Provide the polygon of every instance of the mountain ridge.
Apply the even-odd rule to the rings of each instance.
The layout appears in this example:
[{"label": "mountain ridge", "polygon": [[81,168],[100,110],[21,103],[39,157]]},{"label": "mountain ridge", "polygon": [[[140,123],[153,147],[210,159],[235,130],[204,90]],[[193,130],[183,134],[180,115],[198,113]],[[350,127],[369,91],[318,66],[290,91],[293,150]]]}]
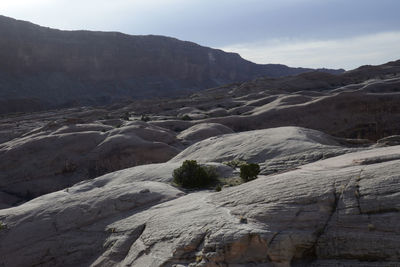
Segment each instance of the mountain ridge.
[{"label": "mountain ridge", "polygon": [[[305,68],[292,68],[279,64],[258,65],[242,58],[237,53],[230,53],[169,37],[154,35],[143,35],[135,36],[122,33],[80,30],[76,31],[65,31],[39,26],[35,24],[6,17],[0,15],[0,59],[3,63],[0,67],[0,95],[3,100],[1,113],[38,110],[83,105],[97,105],[106,104],[128,98],[172,97],[199,90],[239,81],[244,81],[263,76],[279,77],[280,76],[293,75],[313,70]],[[321,70],[340,74],[341,70]]]}]

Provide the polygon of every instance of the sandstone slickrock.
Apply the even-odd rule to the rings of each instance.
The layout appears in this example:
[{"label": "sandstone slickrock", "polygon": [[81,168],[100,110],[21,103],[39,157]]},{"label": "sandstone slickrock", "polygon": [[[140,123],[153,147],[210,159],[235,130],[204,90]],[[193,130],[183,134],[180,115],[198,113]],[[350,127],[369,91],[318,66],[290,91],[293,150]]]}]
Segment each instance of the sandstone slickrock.
[{"label": "sandstone slickrock", "polygon": [[395,135],[393,136],[389,136],[381,139],[377,141],[377,145],[380,146],[387,146],[400,145],[400,137],[399,135]]},{"label": "sandstone slickrock", "polygon": [[[38,264],[74,266],[80,266],[89,265],[94,259],[97,250],[102,250],[104,238],[115,232],[115,228],[106,226],[115,220],[119,220],[135,211],[142,210],[158,203],[178,197],[182,192],[166,184],[153,182],[130,182],[112,186],[107,188],[102,184],[83,183],[72,188],[43,196],[18,207],[14,215],[20,218],[22,223],[19,228],[12,222],[5,222],[6,228],[0,232],[1,238],[0,247],[10,251],[6,257],[1,257],[1,264],[8,266],[28,266]],[[130,249],[125,246],[144,230],[144,224],[139,224],[130,232],[132,236],[118,242],[126,252],[119,251],[120,255],[113,253],[112,257],[120,257]],[[4,236],[4,234],[16,228],[20,229],[11,235]],[[32,247],[32,251],[28,252],[25,247]],[[29,261],[21,255],[32,257]],[[102,228],[100,220],[106,222]],[[10,241],[14,245],[7,245]],[[47,202],[52,202],[48,207]],[[50,219],[48,214],[53,214]],[[68,251],[63,251],[63,246]],[[64,252],[68,253],[63,256]]]},{"label": "sandstone slickrock", "polygon": [[0,144],[0,191],[8,196],[13,195],[5,200],[0,199],[0,203],[9,205],[70,186],[85,179],[96,177],[105,173],[142,164],[165,162],[180,152],[179,144],[174,133],[168,130],[139,121],[126,123],[118,128],[96,123],[66,125],[55,123],[38,128],[19,138]]},{"label": "sandstone slickrock", "polygon": [[[192,145],[170,160],[170,162],[178,162],[187,159],[197,160],[202,162],[215,161],[221,162],[225,161],[238,160],[246,161],[254,163],[260,163],[261,167],[261,173],[270,173],[288,170],[307,163],[357,150],[362,148],[352,148],[344,146],[339,143],[338,139],[318,131],[304,128],[294,127],[281,127],[275,128],[222,135],[210,138]],[[196,125],[186,131],[192,132]]]},{"label": "sandstone slickrock", "polygon": [[[321,95],[312,96],[308,93],[300,92],[285,94],[280,93],[271,98],[267,98],[264,105],[258,106],[246,106],[238,107],[240,116],[235,114],[227,117],[205,119],[199,122],[206,122],[221,123],[237,131],[271,128],[292,125],[319,130],[335,136],[351,138],[365,138],[376,141],[386,136],[400,134],[398,123],[400,114],[397,104],[400,100],[400,78],[390,78],[381,80],[375,80],[355,85],[342,87],[332,91],[328,91]],[[257,90],[268,90],[268,88],[258,88]]]},{"label": "sandstone slickrock", "polygon": [[[177,154],[181,149],[195,141],[221,133],[217,131],[211,132],[193,140],[185,140],[193,137],[177,139],[177,135],[184,136],[200,125],[218,123],[236,132],[281,126],[300,126],[319,130],[335,136],[350,138],[376,140],[400,133],[398,105],[399,91],[399,78],[391,74],[398,68],[395,61],[381,66],[374,67],[369,80],[354,84],[347,85],[331,90],[286,92],[285,90],[274,93],[263,87],[256,88],[249,94],[235,96],[231,93],[233,85],[207,90],[207,94],[197,93],[193,97],[174,100],[140,101],[130,102],[99,108],[75,108],[28,114],[14,114],[0,119],[1,128],[0,135],[2,178],[0,191],[9,195],[17,192],[19,199],[26,199],[63,188],[83,179],[92,178],[104,173],[139,164],[166,161]],[[334,151],[325,155],[318,152],[297,155],[261,162],[264,174],[338,154]],[[72,144],[88,140],[86,147],[97,140],[101,147],[94,150],[88,147],[85,153],[90,151],[89,161],[80,156],[72,162],[68,155],[73,145],[66,152],[58,151],[63,145],[62,136]],[[181,111],[204,114],[216,109],[224,109],[231,114],[242,114],[188,121],[177,119]],[[24,152],[23,148],[35,143],[46,142],[48,138],[55,146],[47,144],[39,147],[42,152],[38,154]],[[127,120],[132,119],[140,119],[142,114],[149,114],[152,120],[147,123]],[[31,182],[36,177],[44,178],[32,194]],[[53,187],[53,183],[47,183],[53,176],[57,176],[62,183],[54,182],[58,187]],[[281,82],[293,80],[300,81],[305,78],[285,77]],[[143,159],[138,160],[135,154],[144,152]],[[384,75],[380,77],[373,75],[382,71]],[[320,76],[308,74],[315,80]],[[340,150],[344,143],[338,140]],[[48,158],[45,153],[57,155]],[[8,164],[13,158],[17,159],[14,163]],[[363,80],[355,76],[354,81]],[[13,202],[10,197],[6,203]],[[152,150],[145,151],[150,146]],[[137,148],[133,150],[127,146]],[[8,187],[12,182],[14,186]]]},{"label": "sandstone slickrock", "polygon": [[213,123],[201,123],[193,126],[183,131],[178,135],[177,136],[178,139],[182,139],[184,140],[192,143],[206,139],[213,136],[217,136],[234,132],[229,128],[221,124]]},{"label": "sandstone slickrock", "polygon": [[208,115],[212,117],[220,117],[227,116],[229,114],[227,110],[223,108],[217,108],[213,109],[207,112]]},{"label": "sandstone slickrock", "polygon": [[[195,116],[193,121],[181,121],[173,119],[153,121],[150,123],[175,131],[181,131],[200,123],[217,123],[222,124],[232,129],[236,132],[285,126],[297,126],[319,130],[338,137],[365,139],[375,141],[388,136],[400,134],[398,100],[399,102],[400,74],[399,60],[378,66],[364,67],[335,76],[315,73],[302,74],[294,77],[285,77],[271,80],[270,78],[260,79],[249,82],[231,84],[198,92],[189,98],[184,98],[174,101],[168,100],[143,104],[135,103],[130,106],[133,110],[137,109],[144,113],[151,112],[172,116],[177,116],[179,108],[188,106],[192,110],[197,110],[202,114],[208,114],[211,118],[201,119]],[[220,114],[213,112],[227,110]]]},{"label": "sandstone slickrock", "polygon": [[[11,267],[31,265],[52,266],[282,266],[394,266],[400,265],[400,229],[398,223],[400,219],[400,145],[351,153],[305,165],[284,173],[260,177],[253,181],[217,192],[205,191],[187,194],[162,182],[145,181],[136,180],[137,169],[147,167],[141,166],[126,170],[124,175],[111,174],[78,184],[68,189],[42,196],[18,207],[0,210],[0,220],[3,226],[0,231],[0,254],[8,256],[0,258],[0,264]],[[161,167],[148,178],[166,174]]]}]

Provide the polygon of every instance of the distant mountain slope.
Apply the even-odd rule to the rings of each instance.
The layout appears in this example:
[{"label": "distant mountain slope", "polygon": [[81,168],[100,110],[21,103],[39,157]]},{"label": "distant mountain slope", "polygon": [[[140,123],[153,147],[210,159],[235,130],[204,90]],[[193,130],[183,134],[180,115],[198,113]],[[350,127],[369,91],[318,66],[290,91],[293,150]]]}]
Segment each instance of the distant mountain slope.
[{"label": "distant mountain slope", "polygon": [[343,86],[349,86],[375,79],[386,79],[400,76],[400,60],[396,60],[380,65],[373,66],[369,65],[362,66],[356,69],[336,75],[330,73],[315,71],[300,74],[295,76],[285,77],[262,77],[241,83],[234,83],[206,90],[201,94],[220,96],[229,96],[227,95],[241,96],[249,94],[258,94],[262,92],[269,94],[290,93],[301,91],[323,91],[334,90]]},{"label": "distant mountain slope", "polygon": [[[249,80],[261,76],[278,77],[306,72],[312,69],[293,68],[277,64],[259,65],[243,59],[238,54],[225,52],[172,38],[160,36],[132,36],[115,32],[62,31],[39,26],[31,23],[0,16],[0,86],[1,112],[29,111],[55,107],[78,105],[103,104],[128,97],[138,98],[164,96],[175,96],[187,91],[213,87],[237,81]],[[340,73],[341,70],[324,70],[327,72]]]}]

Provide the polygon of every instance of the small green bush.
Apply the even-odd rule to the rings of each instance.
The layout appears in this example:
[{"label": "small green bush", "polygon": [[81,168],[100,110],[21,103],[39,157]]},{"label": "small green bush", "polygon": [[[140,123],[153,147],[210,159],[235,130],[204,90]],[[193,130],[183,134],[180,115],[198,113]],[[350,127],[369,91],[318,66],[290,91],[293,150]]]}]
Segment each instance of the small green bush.
[{"label": "small green bush", "polygon": [[246,182],[249,181],[256,179],[260,171],[260,167],[258,164],[254,163],[250,163],[248,164],[244,164],[240,166],[240,176],[242,179],[242,180]]},{"label": "small green bush", "polygon": [[142,115],[141,116],[141,121],[148,122],[146,121],[150,121],[150,117],[144,114]]},{"label": "small green bush", "polygon": [[130,120],[130,116],[129,112],[126,112],[120,117],[124,120],[129,121]]},{"label": "small green bush", "polygon": [[183,120],[189,121],[193,119],[188,115],[187,114],[182,117],[180,118]]},{"label": "small green bush", "polygon": [[248,164],[244,161],[238,160],[230,160],[232,161],[222,162],[226,165],[231,167],[232,168],[237,168],[242,166],[243,165]]},{"label": "small green bush", "polygon": [[182,166],[178,168],[173,171],[173,180],[176,184],[185,188],[203,188],[211,185],[216,182],[217,176],[215,169],[211,167],[205,167],[198,165],[195,160],[187,160],[183,162]]},{"label": "small green bush", "polygon": [[7,227],[1,220],[0,222],[0,230],[8,229],[7,228]]}]

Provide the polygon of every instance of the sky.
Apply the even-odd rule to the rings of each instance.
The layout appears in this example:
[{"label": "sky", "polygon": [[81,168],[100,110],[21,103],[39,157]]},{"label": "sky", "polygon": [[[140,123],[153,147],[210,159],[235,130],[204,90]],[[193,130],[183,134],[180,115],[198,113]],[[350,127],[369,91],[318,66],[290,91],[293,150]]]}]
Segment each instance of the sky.
[{"label": "sky", "polygon": [[0,0],[0,14],[18,19],[25,20],[44,26],[66,30],[89,30],[116,31],[136,35],[152,34],[170,36],[183,40],[192,41],[202,45],[238,53],[244,58],[259,64],[274,63],[286,64],[293,67],[332,68],[352,69],[362,65],[370,64],[374,65],[400,59],[400,0]]}]

